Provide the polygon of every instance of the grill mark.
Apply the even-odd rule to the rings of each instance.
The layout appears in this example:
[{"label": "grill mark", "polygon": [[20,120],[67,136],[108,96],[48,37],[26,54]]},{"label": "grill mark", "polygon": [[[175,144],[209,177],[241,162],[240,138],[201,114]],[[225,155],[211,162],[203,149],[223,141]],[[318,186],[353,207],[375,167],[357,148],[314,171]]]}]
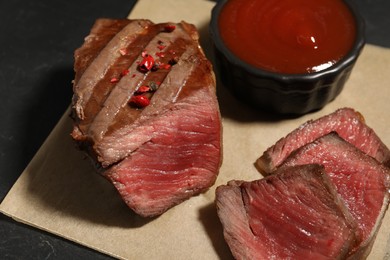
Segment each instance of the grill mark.
[{"label": "grill mark", "polygon": [[[141,114],[132,125],[123,125],[119,128],[115,129],[115,135],[104,135],[102,140],[96,143],[96,147],[95,148],[99,157],[104,158],[103,165],[109,165],[129,155],[141,145],[153,138],[153,131],[148,134],[143,135],[142,138],[138,138],[137,131],[133,131],[141,126],[142,126],[149,130],[154,127],[152,119],[170,109],[169,105],[174,103],[179,95],[178,95],[185,86],[188,79],[194,70],[195,71],[200,64],[189,62],[190,58],[194,56],[198,51],[197,46],[192,46],[187,48],[179,60],[178,64],[172,67],[170,72],[160,86],[159,90],[155,92],[154,96],[152,97],[150,105],[143,109]],[[120,144],[123,143],[129,144],[125,150],[123,148]],[[107,144],[111,144],[109,148],[106,147]],[[146,123],[150,120],[150,124]],[[108,150],[110,151],[109,153],[105,152]]]},{"label": "grill mark", "polygon": [[208,88],[210,92],[210,93],[214,93],[210,96],[214,95],[215,90],[211,90],[210,88],[214,85],[215,85],[215,78],[213,77],[207,76],[211,74],[212,74],[212,69],[211,64],[208,60],[204,59],[199,59],[199,57],[195,59],[192,56],[191,59],[194,64],[197,63],[197,69],[192,71],[191,74],[186,82],[189,86],[190,84],[191,88],[183,88],[183,89],[179,94],[178,99],[183,99],[192,94],[195,89],[203,89]]},{"label": "grill mark", "polygon": [[[128,125],[134,122],[138,117],[142,113],[143,109],[137,109],[128,105],[123,107],[118,113],[112,123],[109,127],[105,135],[109,135],[113,133],[117,129],[124,125]],[[185,52],[188,45],[188,40],[182,38],[178,38],[171,44],[164,49],[165,56],[157,60],[160,62],[166,64],[174,57],[180,57]],[[162,84],[158,90],[159,92],[164,91],[165,84],[163,84],[165,79],[169,74],[170,70],[163,69],[159,69],[159,70],[149,73],[145,79],[140,85],[147,85],[151,82],[159,82]],[[152,98],[155,93],[148,93],[148,98]],[[161,52],[158,49],[157,52]],[[153,53],[150,54],[153,55]]]},{"label": "grill mark", "polygon": [[94,88],[98,82],[102,79],[109,69],[121,55],[119,51],[123,48],[127,47],[129,41],[132,42],[137,38],[137,35],[145,32],[145,28],[152,23],[148,21],[134,21],[131,22],[113,37],[111,41],[107,44],[99,54],[85,71],[74,89],[77,94],[74,106],[78,116],[81,120],[85,119],[84,112],[84,107],[90,98]]},{"label": "grill mark", "polygon": [[[126,106],[130,98],[136,89],[143,84],[150,74],[156,72],[150,72],[144,73],[138,72],[134,74],[131,73],[121,78],[121,79],[114,87],[108,95],[101,109],[94,118],[92,123],[88,131],[94,141],[97,142],[102,139],[116,115]],[[144,49],[147,53],[154,54],[158,50],[156,47],[162,40],[168,47],[179,37],[190,39],[179,26],[176,33],[160,33],[150,41]],[[128,71],[137,71],[138,66],[137,62],[133,62]],[[142,55],[140,52],[136,60],[140,61],[142,59]],[[162,31],[163,26],[154,26]]]},{"label": "grill mark", "polygon": [[170,103],[176,102],[178,95],[185,86],[187,81],[191,74],[198,65],[198,64],[191,61],[191,57],[192,57],[196,54],[197,48],[193,46],[189,46],[182,55],[179,60],[178,64],[172,67],[172,68],[162,83],[158,91],[154,95],[151,100],[151,104],[144,109],[143,116],[155,114],[162,110],[163,107]]},{"label": "grill mark", "polygon": [[91,30],[90,35],[85,38],[85,42],[82,48],[77,49],[75,52],[75,63],[76,73],[74,81],[75,85],[77,84],[80,78],[91,63],[98,55],[101,51],[115,35],[127,25],[132,21],[125,19],[120,20],[102,19],[98,19],[95,23]]},{"label": "grill mark", "polygon": [[[125,70],[130,68],[133,63],[135,63],[140,54],[144,49],[147,44],[156,36],[159,31],[155,26],[150,26],[152,27],[147,28],[147,33],[138,36],[134,41],[130,42],[126,48],[126,54],[119,57],[115,63],[108,70],[106,74],[103,79],[99,81],[95,87],[93,92],[84,109],[84,114],[85,118],[79,125],[82,132],[86,132],[96,116],[102,108],[102,105],[105,101],[114,87],[116,86],[116,83],[111,83],[111,78],[116,78],[120,79],[123,75],[120,74]],[[129,75],[133,75],[136,71],[129,71]]]}]

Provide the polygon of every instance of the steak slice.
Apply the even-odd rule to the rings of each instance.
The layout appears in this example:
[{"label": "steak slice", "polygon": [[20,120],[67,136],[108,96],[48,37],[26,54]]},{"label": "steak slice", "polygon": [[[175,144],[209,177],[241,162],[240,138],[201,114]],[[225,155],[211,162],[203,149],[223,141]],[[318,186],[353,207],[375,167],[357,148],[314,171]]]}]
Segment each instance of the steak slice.
[{"label": "steak slice", "polygon": [[128,157],[105,171],[104,175],[109,178],[119,191],[122,197],[131,208],[140,215],[147,216],[158,215],[191,196],[198,194],[214,184],[217,177],[216,173],[220,163],[220,138],[215,129],[215,125],[220,123],[215,119],[219,117],[215,110],[210,105],[207,91],[200,89],[199,91],[178,101],[172,110],[163,113],[153,121],[152,126],[155,131],[150,132],[150,140],[141,145]]},{"label": "steak slice", "polygon": [[274,174],[253,182],[232,181],[225,185],[217,187],[216,194],[216,203],[218,215],[223,225],[225,239],[236,259],[342,259],[346,257],[349,251],[355,244],[355,229],[356,225],[322,167],[318,165],[307,165],[303,166],[289,167],[278,170]]},{"label": "steak slice", "polygon": [[198,42],[199,36],[195,26],[185,22],[155,24],[148,20],[126,20],[98,19],[81,47],[75,51],[75,67],[74,94],[72,102],[72,116],[74,123],[72,137],[91,157],[102,174],[113,183],[128,206],[141,216],[156,216],[185,200],[204,191],[214,184],[222,161],[221,136],[221,118],[216,95],[216,84],[212,66],[205,56]]},{"label": "steak slice", "polygon": [[377,135],[370,127],[366,125],[363,116],[358,112],[350,108],[342,108],[330,114],[322,117],[316,120],[310,120],[303,124],[283,138],[279,140],[272,146],[265,151],[259,159],[255,162],[258,169],[262,174],[267,175],[277,168],[293,151],[306,144],[311,142],[320,137],[333,131],[338,133],[338,135],[364,152],[373,157],[385,165],[390,166],[390,151]]},{"label": "steak slice", "polygon": [[388,206],[390,181],[390,170],[371,157],[362,152],[354,146],[342,139],[335,133],[330,133],[299,149],[294,152],[286,159],[280,168],[298,165],[317,163],[323,165],[337,191],[345,202],[352,215],[358,224],[358,228],[361,234],[361,243],[357,246],[352,253],[362,258],[368,255]]}]

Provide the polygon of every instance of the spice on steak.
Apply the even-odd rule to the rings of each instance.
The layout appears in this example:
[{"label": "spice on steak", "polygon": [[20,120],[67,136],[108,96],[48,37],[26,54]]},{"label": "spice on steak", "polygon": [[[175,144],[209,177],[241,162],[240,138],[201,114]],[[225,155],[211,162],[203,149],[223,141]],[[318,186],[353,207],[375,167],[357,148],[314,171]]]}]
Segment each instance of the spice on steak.
[{"label": "spice on steak", "polygon": [[[171,49],[167,51],[163,51],[166,47],[165,43],[161,40],[158,40],[156,47],[158,50],[153,57],[147,52],[151,50],[143,50],[141,53],[142,60],[138,61],[137,70],[142,73],[155,72],[159,70],[170,70],[172,66],[178,63],[179,58],[176,54],[176,51]],[[147,84],[143,84],[134,92],[129,101],[128,104],[132,107],[140,109],[145,107],[150,104],[150,100],[154,93],[158,88],[160,84],[153,81],[151,81]],[[163,32],[172,32],[176,29],[176,25],[168,24],[163,27]],[[120,77],[123,77],[129,74],[129,70],[125,69],[120,73]],[[121,49],[120,52],[122,56],[128,54],[127,49]],[[113,83],[119,82],[120,78],[115,78],[110,81]],[[134,73],[131,77],[135,77]]]},{"label": "spice on steak", "polygon": [[119,79],[116,77],[114,77],[110,79],[111,84],[112,83],[116,83],[119,82]]},{"label": "spice on steak", "polygon": [[131,97],[130,102],[129,102],[131,106],[138,108],[143,108],[149,105],[150,104],[150,100],[147,96],[143,95],[135,95]]},{"label": "spice on steak", "polygon": [[157,47],[161,52],[166,46],[163,41],[160,40],[156,43],[158,44]]},{"label": "spice on steak", "polygon": [[153,67],[155,63],[154,59],[151,55],[147,54],[145,54],[141,62],[139,63],[138,68],[141,72],[145,73],[151,70]]},{"label": "spice on steak", "polygon": [[148,87],[149,87],[151,91],[156,91],[159,86],[159,85],[162,83],[158,82],[151,81],[150,83],[149,81]]},{"label": "spice on steak", "polygon": [[122,77],[127,75],[127,73],[128,75],[130,71],[127,69],[126,69],[122,71],[121,74]]},{"label": "spice on steak", "polygon": [[150,87],[145,85],[142,85],[142,87],[141,85],[135,93],[136,95],[139,94],[143,94],[151,91]]},{"label": "spice on steak", "polygon": [[155,55],[161,58],[165,57],[165,52],[156,52]]}]

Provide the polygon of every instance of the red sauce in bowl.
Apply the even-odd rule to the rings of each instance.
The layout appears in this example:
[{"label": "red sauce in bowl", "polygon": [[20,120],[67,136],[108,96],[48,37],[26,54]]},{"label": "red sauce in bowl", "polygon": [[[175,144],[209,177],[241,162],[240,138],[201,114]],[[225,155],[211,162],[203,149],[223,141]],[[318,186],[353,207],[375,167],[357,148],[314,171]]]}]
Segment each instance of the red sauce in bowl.
[{"label": "red sauce in bowl", "polygon": [[256,67],[273,72],[292,74],[313,73],[329,67],[344,57],[353,46],[356,35],[356,28],[354,16],[342,0],[246,0],[228,0],[221,11],[218,23],[220,34],[225,44],[230,51],[242,60]]}]

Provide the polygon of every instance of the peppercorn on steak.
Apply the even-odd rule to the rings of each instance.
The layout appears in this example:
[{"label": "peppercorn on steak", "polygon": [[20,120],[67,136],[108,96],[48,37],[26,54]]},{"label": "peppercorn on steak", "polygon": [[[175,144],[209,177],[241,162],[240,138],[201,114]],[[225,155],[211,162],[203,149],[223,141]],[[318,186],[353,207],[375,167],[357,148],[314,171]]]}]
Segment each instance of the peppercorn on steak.
[{"label": "peppercorn on steak", "polygon": [[81,47],[75,51],[75,76],[73,89],[72,114],[74,125],[71,135],[81,149],[86,151],[94,161],[98,169],[116,188],[127,205],[141,216],[154,216],[162,214],[170,208],[206,190],[215,183],[222,160],[221,139],[221,119],[216,94],[216,85],[211,63],[206,58],[198,42],[199,35],[195,27],[185,22],[155,24],[148,20],[108,19],[98,19]]}]

